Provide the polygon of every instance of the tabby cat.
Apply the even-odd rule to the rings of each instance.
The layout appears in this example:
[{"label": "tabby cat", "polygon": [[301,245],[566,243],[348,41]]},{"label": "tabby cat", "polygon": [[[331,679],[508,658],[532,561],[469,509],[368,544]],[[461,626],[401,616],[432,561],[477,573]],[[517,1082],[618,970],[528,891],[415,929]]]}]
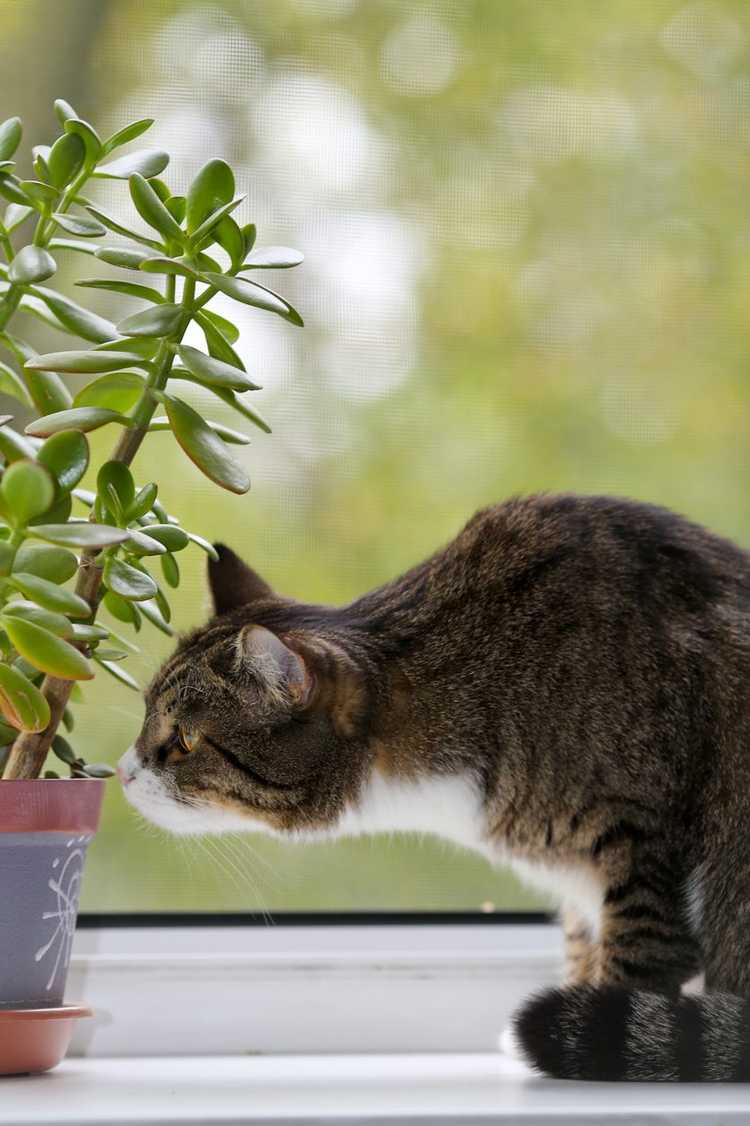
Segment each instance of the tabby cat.
[{"label": "tabby cat", "polygon": [[[567,935],[567,984],[528,1001],[515,1019],[517,1039],[530,1063],[552,1077],[613,1080],[749,1080],[750,1069],[750,554],[662,508],[613,498],[539,495],[480,511],[449,545],[406,574],[340,609],[282,598],[225,546],[208,568],[216,616],[184,639],[150,685],[143,731],[119,764],[127,795],[137,809],[161,826],[183,834],[260,829],[302,840],[395,829],[434,832],[520,870],[560,896]],[[706,976],[704,996],[681,996],[681,986],[701,969]]]}]

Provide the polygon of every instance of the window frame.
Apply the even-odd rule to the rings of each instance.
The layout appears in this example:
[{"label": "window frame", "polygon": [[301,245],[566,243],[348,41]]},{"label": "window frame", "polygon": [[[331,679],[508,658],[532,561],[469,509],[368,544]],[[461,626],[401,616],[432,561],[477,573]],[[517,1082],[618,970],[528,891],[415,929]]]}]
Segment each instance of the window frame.
[{"label": "window frame", "polygon": [[85,914],[75,938],[68,988],[69,999],[86,1001],[95,1011],[94,1021],[79,1023],[71,1053],[81,1056],[224,1055],[263,1053],[493,1052],[518,1003],[529,993],[561,980],[562,935],[546,915],[504,915],[474,917],[471,922],[408,916],[373,917],[277,916],[266,926],[256,916],[196,916],[166,925],[162,916],[105,918]]}]

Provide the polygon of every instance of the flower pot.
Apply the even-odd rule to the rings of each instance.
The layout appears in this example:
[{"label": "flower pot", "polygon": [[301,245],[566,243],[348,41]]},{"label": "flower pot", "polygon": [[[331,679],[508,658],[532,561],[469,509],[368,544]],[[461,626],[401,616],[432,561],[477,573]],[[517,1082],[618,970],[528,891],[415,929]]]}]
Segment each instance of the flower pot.
[{"label": "flower pot", "polygon": [[77,916],[80,887],[86,852],[98,825],[105,782],[92,779],[50,780],[0,780],[0,1021],[0,1074],[45,1070],[59,1062],[67,1046],[73,1019],[89,1014],[81,1007],[62,1005]]}]

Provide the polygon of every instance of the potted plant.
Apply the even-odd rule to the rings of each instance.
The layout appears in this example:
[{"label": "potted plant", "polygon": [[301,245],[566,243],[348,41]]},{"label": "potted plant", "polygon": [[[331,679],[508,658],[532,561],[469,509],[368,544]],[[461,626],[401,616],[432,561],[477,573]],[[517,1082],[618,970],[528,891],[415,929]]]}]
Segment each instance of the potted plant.
[{"label": "potted plant", "polygon": [[[198,173],[185,196],[173,195],[160,177],[170,158],[155,148],[114,154],[147,131],[153,121],[140,119],[105,140],[66,101],[54,105],[62,131],[52,145],[32,148],[34,178],[19,177],[13,160],[22,137],[21,121],[13,117],[0,125],[0,195],[8,202],[0,226],[0,392],[18,399],[36,415],[20,434],[7,415],[0,418],[0,804],[0,935],[0,1073],[46,1069],[62,1058],[74,1019],[88,1010],[62,1003],[86,849],[97,827],[107,765],[86,763],[76,752],[71,731],[78,683],[102,671],[137,689],[136,681],[119,665],[133,643],[96,618],[101,605],[122,625],[138,630],[144,621],[169,634],[170,607],[164,589],[180,582],[175,554],[193,542],[212,556],[214,548],[161,507],[157,481],[135,479],[129,466],[150,431],[170,430],[188,457],[216,484],[238,494],[248,491],[250,478],[228,447],[249,441],[244,433],[204,419],[180,394],[180,387],[196,383],[264,432],[270,427],[240,394],[257,389],[235,348],[237,328],[209,307],[217,293],[276,314],[296,326],[303,322],[289,302],[256,280],[255,270],[296,266],[303,256],[285,247],[256,248],[254,225],[240,226],[232,216],[241,202],[228,164],[212,159]],[[69,254],[75,262],[92,256],[118,272],[76,283],[141,299],[144,307],[114,324],[49,286],[60,258]],[[137,216],[133,226],[102,211],[83,192],[99,177],[125,181]],[[78,339],[75,349],[40,355],[15,329],[25,312]],[[111,457],[92,467],[87,433],[105,426],[114,433]],[[182,343],[193,321],[202,332],[205,350]],[[89,377],[83,388],[73,395],[70,377]],[[45,769],[50,752],[58,769]],[[164,584],[151,573],[156,561]]]}]

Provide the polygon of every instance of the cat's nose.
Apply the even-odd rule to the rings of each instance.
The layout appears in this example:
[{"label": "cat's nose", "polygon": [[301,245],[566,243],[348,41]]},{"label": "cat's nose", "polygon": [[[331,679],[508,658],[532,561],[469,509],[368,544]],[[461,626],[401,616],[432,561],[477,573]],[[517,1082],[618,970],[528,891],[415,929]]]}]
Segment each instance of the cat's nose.
[{"label": "cat's nose", "polygon": [[134,780],[134,775],[128,772],[122,765],[118,765],[116,769],[117,775],[124,787]]},{"label": "cat's nose", "polygon": [[134,780],[136,772],[136,756],[132,746],[122,756],[117,765],[117,774],[124,788]]}]

